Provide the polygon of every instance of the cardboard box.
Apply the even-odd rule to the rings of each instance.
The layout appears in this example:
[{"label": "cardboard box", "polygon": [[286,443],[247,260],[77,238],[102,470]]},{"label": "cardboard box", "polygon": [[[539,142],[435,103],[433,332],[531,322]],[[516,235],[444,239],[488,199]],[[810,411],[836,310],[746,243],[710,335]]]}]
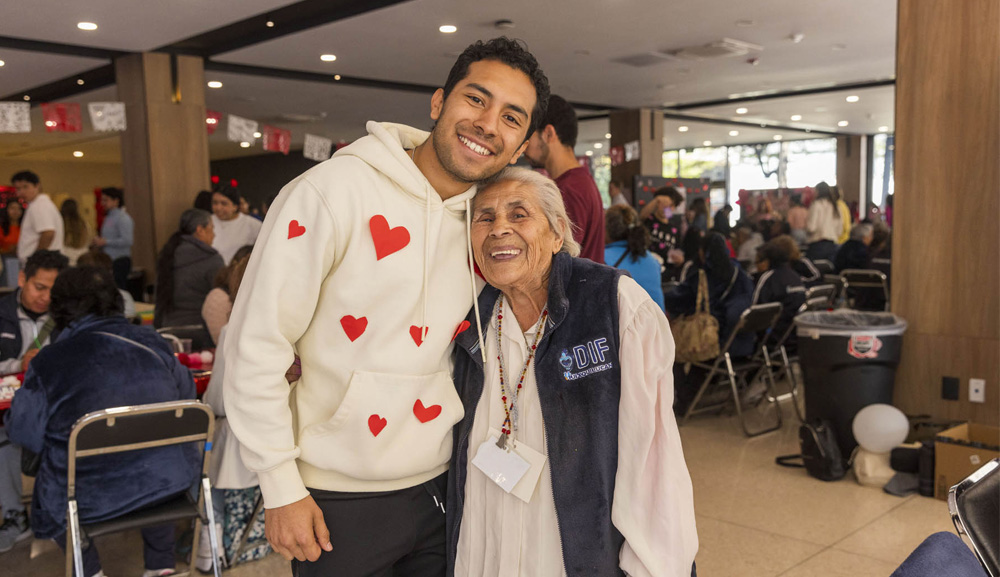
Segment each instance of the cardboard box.
[{"label": "cardboard box", "polygon": [[957,484],[991,460],[1000,457],[1000,428],[972,423],[966,423],[940,432],[935,439],[935,498],[947,501],[948,490]]}]

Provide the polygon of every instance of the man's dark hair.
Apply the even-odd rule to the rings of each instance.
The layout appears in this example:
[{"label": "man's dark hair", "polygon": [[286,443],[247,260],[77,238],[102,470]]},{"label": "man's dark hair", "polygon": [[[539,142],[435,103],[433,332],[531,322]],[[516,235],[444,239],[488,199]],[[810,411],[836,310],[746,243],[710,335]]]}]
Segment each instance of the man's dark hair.
[{"label": "man's dark hair", "polygon": [[25,278],[30,279],[40,270],[55,270],[59,273],[69,266],[68,258],[64,255],[57,251],[45,250],[37,250],[27,259],[24,270]]},{"label": "man's dark hair", "polygon": [[500,62],[524,73],[530,78],[536,93],[536,103],[532,111],[527,133],[525,139],[529,138],[541,124],[542,119],[545,115],[550,93],[549,82],[534,56],[528,51],[522,42],[505,37],[499,37],[486,42],[479,41],[467,47],[458,58],[450,71],[443,89],[445,100],[458,83],[468,76],[470,65],[475,62],[489,60]]},{"label": "man's dark hair", "polygon": [[548,102],[548,107],[543,119],[539,124],[539,130],[548,125],[552,125],[561,143],[571,148],[575,147],[578,136],[578,124],[576,114],[572,106],[564,99],[557,95],[551,95]]},{"label": "man's dark hair", "polygon": [[103,188],[101,192],[103,196],[113,199],[117,200],[119,208],[125,206],[123,194],[123,190],[121,188],[113,187]]},{"label": "man's dark hair", "polygon": [[114,282],[112,274],[102,267],[84,266],[65,269],[57,278],[51,290],[50,313],[58,329],[62,330],[72,322],[87,315],[95,315],[99,317],[110,317],[123,315],[124,301]]},{"label": "man's dark hair", "polygon": [[29,171],[21,171],[11,176],[11,182],[12,184],[18,181],[24,181],[36,186],[41,182],[38,175],[33,172]]},{"label": "man's dark hair", "polygon": [[684,197],[674,187],[666,186],[654,191],[653,196],[668,196],[672,201],[675,208],[684,202]]}]

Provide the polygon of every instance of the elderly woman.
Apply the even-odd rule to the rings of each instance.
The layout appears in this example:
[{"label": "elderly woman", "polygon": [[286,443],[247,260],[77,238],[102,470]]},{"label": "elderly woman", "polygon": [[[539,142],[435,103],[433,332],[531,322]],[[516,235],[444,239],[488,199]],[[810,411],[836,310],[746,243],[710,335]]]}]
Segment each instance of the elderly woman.
[{"label": "elderly woman", "polygon": [[673,343],[664,314],[637,283],[617,270],[572,256],[578,253],[558,188],[551,180],[525,169],[509,168],[480,190],[473,203],[471,242],[476,261],[487,283],[472,313],[457,331],[454,376],[466,413],[455,429],[455,443],[448,492],[448,561],[455,575],[644,575],[689,576],[698,546],[691,484],[671,406]]}]

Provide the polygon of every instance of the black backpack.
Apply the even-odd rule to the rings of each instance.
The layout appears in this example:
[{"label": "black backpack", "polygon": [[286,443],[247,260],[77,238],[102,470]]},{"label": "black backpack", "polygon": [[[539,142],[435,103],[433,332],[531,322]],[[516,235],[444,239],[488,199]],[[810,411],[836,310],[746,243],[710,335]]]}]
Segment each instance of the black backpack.
[{"label": "black backpack", "polygon": [[843,459],[832,427],[827,420],[816,420],[801,424],[799,431],[799,435],[801,454],[781,456],[776,458],[776,463],[782,466],[791,467],[804,467],[811,476],[824,481],[834,481],[843,478],[846,473]]}]

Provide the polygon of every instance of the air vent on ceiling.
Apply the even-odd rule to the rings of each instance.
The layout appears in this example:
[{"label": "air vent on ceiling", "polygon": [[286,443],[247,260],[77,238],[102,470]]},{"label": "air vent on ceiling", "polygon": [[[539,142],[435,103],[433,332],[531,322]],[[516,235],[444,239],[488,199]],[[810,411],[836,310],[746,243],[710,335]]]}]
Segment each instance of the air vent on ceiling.
[{"label": "air vent on ceiling", "polygon": [[635,67],[646,67],[673,60],[672,56],[659,52],[650,52],[614,59],[613,61],[628,65]]},{"label": "air vent on ceiling", "polygon": [[764,50],[761,46],[738,40],[727,38],[699,46],[687,47],[675,50],[663,51],[668,55],[678,59],[691,60],[701,60],[746,55],[752,51],[757,52]]}]

